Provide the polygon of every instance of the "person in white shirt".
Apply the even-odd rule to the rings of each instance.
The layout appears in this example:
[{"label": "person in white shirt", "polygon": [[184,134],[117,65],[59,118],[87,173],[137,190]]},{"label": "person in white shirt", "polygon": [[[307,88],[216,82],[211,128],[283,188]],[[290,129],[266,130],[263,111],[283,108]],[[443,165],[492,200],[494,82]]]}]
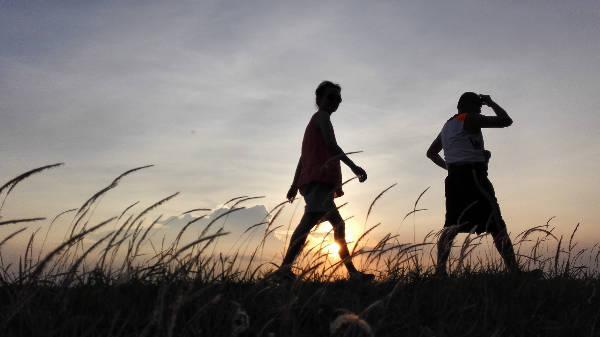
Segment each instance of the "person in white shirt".
[{"label": "person in white shirt", "polygon": [[[502,257],[508,270],[517,273],[519,268],[510,238],[507,232],[506,225],[502,217],[492,184],[488,178],[487,165],[491,155],[484,147],[482,128],[502,128],[510,126],[513,122],[505,110],[492,100],[489,95],[480,95],[473,92],[465,92],[460,98],[457,105],[458,113],[448,120],[427,151],[427,157],[440,167],[449,171],[445,181],[446,211],[444,229],[439,239],[436,272],[440,276],[447,276],[446,266],[454,238],[459,233],[490,233],[493,237],[494,243]],[[494,110],[495,116],[486,116],[481,114],[481,109],[484,104]],[[443,149],[444,159],[439,155]]]}]

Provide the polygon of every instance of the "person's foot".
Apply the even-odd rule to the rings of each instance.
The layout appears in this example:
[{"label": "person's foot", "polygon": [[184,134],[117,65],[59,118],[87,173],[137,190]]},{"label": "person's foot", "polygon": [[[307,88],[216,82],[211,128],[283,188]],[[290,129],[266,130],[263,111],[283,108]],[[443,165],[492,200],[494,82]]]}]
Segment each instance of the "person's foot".
[{"label": "person's foot", "polygon": [[267,278],[274,281],[279,282],[291,282],[296,281],[297,277],[290,269],[284,268],[280,268],[270,274]]},{"label": "person's foot", "polygon": [[374,280],[375,279],[375,275],[373,274],[356,271],[357,272],[350,273],[349,279],[350,281],[369,282]]},{"label": "person's foot", "polygon": [[449,277],[449,276],[446,270],[444,269],[436,269],[435,273],[432,276],[437,279],[445,279]]}]

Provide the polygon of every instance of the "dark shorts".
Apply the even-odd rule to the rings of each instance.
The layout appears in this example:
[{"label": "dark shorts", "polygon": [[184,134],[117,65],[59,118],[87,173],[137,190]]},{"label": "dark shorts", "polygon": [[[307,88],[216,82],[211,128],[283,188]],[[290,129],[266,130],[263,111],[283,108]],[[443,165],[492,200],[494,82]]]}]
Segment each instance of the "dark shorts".
[{"label": "dark shorts", "polygon": [[449,165],[448,175],[445,181],[446,211],[445,227],[456,225],[460,225],[459,232],[469,232],[473,230],[479,234],[485,232],[494,233],[506,228],[505,222],[502,218],[492,183],[489,180],[487,174],[487,168],[485,164],[467,164],[463,165]]},{"label": "dark shorts", "polygon": [[321,215],[321,218],[319,222],[329,221],[333,224],[343,223],[343,220],[334,201],[334,188],[329,185],[321,183],[310,183],[300,188],[300,192],[304,199],[306,204],[305,209],[305,213],[312,213]]}]

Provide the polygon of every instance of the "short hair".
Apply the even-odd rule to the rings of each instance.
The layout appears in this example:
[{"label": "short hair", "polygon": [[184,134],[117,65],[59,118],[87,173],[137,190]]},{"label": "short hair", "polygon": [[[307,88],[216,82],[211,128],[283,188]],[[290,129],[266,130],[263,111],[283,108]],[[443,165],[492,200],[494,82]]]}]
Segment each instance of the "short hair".
[{"label": "short hair", "polygon": [[459,112],[462,112],[467,111],[474,107],[477,107],[481,105],[481,99],[479,95],[473,92],[464,92],[460,97],[458,101],[457,108]]},{"label": "short hair", "polygon": [[315,102],[318,107],[319,103],[319,102],[325,94],[328,88],[334,88],[341,92],[341,87],[339,84],[328,81],[326,80],[321,82],[318,86],[315,91]]}]

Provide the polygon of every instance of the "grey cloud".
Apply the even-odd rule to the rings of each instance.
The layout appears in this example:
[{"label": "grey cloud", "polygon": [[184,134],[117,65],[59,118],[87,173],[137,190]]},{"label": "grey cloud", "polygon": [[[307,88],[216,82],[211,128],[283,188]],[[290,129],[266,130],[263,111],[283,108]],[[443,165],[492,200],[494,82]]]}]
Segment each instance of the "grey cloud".
[{"label": "grey cloud", "polygon": [[[225,226],[227,230],[242,231],[252,225],[269,220],[267,208],[263,205],[258,205],[235,211],[222,217],[213,226],[216,228],[223,226]],[[159,223],[169,227],[180,227],[185,225],[191,221],[202,215],[195,216],[189,213],[181,216],[172,216],[160,222]],[[195,222],[192,226],[199,228],[201,228],[231,210],[230,208],[220,208],[213,211],[202,219]]]}]

